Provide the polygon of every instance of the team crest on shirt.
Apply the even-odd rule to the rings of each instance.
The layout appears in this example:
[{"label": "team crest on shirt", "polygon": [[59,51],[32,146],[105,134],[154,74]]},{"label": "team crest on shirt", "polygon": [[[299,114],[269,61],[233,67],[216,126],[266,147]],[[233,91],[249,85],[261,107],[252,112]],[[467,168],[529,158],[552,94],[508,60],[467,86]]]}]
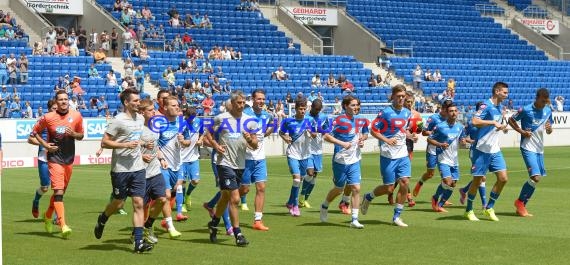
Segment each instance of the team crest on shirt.
[{"label": "team crest on shirt", "polygon": [[71,117],[69,117],[68,120],[69,123],[72,123],[73,122],[73,118]]},{"label": "team crest on shirt", "polygon": [[494,115],[493,118],[495,121],[500,121],[502,117],[502,115],[498,114],[499,115]]},{"label": "team crest on shirt", "polygon": [[481,104],[478,111],[477,110],[476,115],[480,115],[487,106],[486,104]]}]

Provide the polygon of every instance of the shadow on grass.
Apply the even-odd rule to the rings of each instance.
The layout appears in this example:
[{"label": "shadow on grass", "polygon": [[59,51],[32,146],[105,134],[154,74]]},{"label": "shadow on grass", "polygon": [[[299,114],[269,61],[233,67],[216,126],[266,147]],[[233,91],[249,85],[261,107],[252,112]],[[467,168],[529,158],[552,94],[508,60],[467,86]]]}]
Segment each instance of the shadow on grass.
[{"label": "shadow on grass", "polygon": [[78,249],[82,250],[86,250],[105,251],[113,251],[118,250],[128,252],[133,252],[133,249],[122,245],[113,244],[107,243],[103,243],[105,244],[98,244],[88,245]]},{"label": "shadow on grass", "polygon": [[406,211],[415,212],[427,212],[436,213],[433,209],[429,208],[411,208],[413,209],[407,208]]},{"label": "shadow on grass", "polygon": [[[181,232],[196,233],[205,234],[209,234],[209,232],[208,228],[204,227],[205,228],[193,229],[185,230],[181,230]],[[225,231],[225,228],[219,228],[219,231]],[[164,233],[166,233],[165,231]]]},{"label": "shadow on grass", "polygon": [[18,223],[42,223],[43,221],[43,219],[39,218],[37,219],[30,219],[16,220],[13,222]]},{"label": "shadow on grass", "polygon": [[20,235],[36,236],[40,236],[50,238],[54,238],[61,239],[61,237],[58,237],[57,233],[54,232],[54,233],[41,232],[37,231],[31,231],[33,232],[17,233],[15,234]]},{"label": "shadow on grass", "polygon": [[234,247],[236,246],[233,244],[223,244],[227,242],[227,241],[234,242],[233,237],[231,239],[230,237],[222,239],[219,236],[221,235],[218,235],[217,243],[213,243],[207,238],[202,238],[186,240],[180,240],[182,241],[200,244],[210,245],[215,246]]},{"label": "shadow on grass", "polygon": [[[455,221],[460,220],[467,221],[467,219],[462,215],[447,215],[436,218],[436,220],[443,220],[441,221],[449,220],[453,220]],[[432,212],[434,211],[432,210],[431,210]]]},{"label": "shadow on grass", "polygon": [[519,217],[519,215],[517,213],[513,212],[496,212],[496,215],[499,216],[504,216]]},{"label": "shadow on grass", "polygon": [[360,223],[364,225],[368,225],[379,224],[392,226],[393,224],[390,222],[383,221],[379,220],[359,220]]},{"label": "shadow on grass", "polygon": [[112,239],[103,241],[103,243],[108,244],[128,244],[128,245],[132,244],[130,240],[131,239],[125,238],[121,238],[123,239]]},{"label": "shadow on grass", "polygon": [[283,212],[272,212],[262,213],[265,215],[282,216],[290,216],[290,213],[285,211]]},{"label": "shadow on grass", "polygon": [[348,225],[345,225],[337,223],[325,222],[315,222],[311,223],[304,223],[297,226],[305,226],[322,227],[345,227]]}]

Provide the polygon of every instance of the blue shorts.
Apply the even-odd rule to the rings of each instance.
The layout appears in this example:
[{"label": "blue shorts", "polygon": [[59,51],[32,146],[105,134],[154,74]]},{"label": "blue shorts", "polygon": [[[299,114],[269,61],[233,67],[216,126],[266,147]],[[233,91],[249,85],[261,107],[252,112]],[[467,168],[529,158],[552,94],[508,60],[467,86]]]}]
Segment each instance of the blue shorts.
[{"label": "blue shorts", "polygon": [[151,200],[155,200],[162,197],[166,197],[166,189],[164,179],[161,174],[146,179],[146,186],[144,199],[144,203],[146,204]]},{"label": "blue shorts", "polygon": [[111,176],[113,192],[112,195],[114,199],[123,200],[127,198],[127,196],[134,197],[139,197],[144,198],[146,189],[146,172],[145,169],[133,172],[111,172]]},{"label": "blue shorts", "polygon": [[51,182],[50,179],[48,167],[48,163],[40,160],[38,160],[38,170],[40,181],[40,186],[45,187],[49,187]]},{"label": "blue shorts", "polygon": [[447,177],[451,177],[453,181],[458,181],[460,177],[459,168],[458,166],[451,166],[446,164],[440,163],[438,165],[441,176],[442,179]]},{"label": "blue shorts", "polygon": [[521,148],[521,150],[522,156],[527,168],[530,177],[535,176],[546,176],[546,172],[544,164],[544,155],[539,153],[532,152]]},{"label": "blue shorts", "polygon": [[225,166],[217,165],[218,170],[219,184],[220,190],[237,190],[241,184],[241,182],[243,174],[243,170],[241,169],[235,169]]},{"label": "blue shorts", "polygon": [[472,167],[471,171],[473,176],[485,176],[487,173],[487,171],[495,172],[502,171],[507,169],[505,161],[501,151],[491,154],[482,152],[474,148],[472,155]]},{"label": "blue shorts", "polygon": [[195,180],[200,180],[200,167],[199,160],[195,160],[197,161],[188,162],[184,162],[183,161],[181,170],[184,178],[184,180],[188,181]]},{"label": "blue shorts", "polygon": [[182,170],[174,171],[172,169],[168,168],[169,169],[161,169],[162,174],[164,178],[165,184],[165,188],[168,189],[172,189],[176,184],[178,180],[183,180],[184,178],[183,173],[182,175]]},{"label": "blue shorts", "polygon": [[336,188],[342,188],[346,185],[359,185],[361,181],[361,172],[360,161],[348,165],[337,163],[333,161],[332,163],[333,171],[333,182]]},{"label": "blue shorts", "polygon": [[410,160],[408,156],[400,158],[394,159],[384,157],[380,155],[380,169],[382,177],[383,183],[385,185],[391,185],[395,183],[397,179],[403,178],[405,177],[409,178],[411,175],[411,165]]},{"label": "blue shorts", "polygon": [[243,171],[243,175],[241,185],[251,185],[252,183],[263,182],[267,182],[267,172],[266,159],[260,160],[245,160],[245,170]]},{"label": "blue shorts", "polygon": [[435,169],[438,163],[437,162],[437,155],[433,155],[428,152],[426,152],[426,167],[429,169]]},{"label": "blue shorts", "polygon": [[290,173],[293,175],[298,175],[302,177],[304,177],[306,174],[307,165],[308,159],[299,160],[288,157],[287,156],[288,167],[289,165]]},{"label": "blue shorts", "polygon": [[323,168],[322,157],[324,156],[321,154],[313,154],[308,158],[307,165],[307,169],[311,168],[312,169],[316,172],[322,172]]}]

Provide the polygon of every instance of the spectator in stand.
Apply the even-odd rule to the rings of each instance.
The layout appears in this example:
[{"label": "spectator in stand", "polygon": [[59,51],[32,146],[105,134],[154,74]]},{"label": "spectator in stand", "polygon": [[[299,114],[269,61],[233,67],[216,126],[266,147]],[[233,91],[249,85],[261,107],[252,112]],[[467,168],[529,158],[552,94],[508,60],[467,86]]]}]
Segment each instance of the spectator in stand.
[{"label": "spectator in stand", "polygon": [[87,34],[85,29],[83,29],[80,25],[78,32],[77,41],[78,39],[78,48],[81,49],[85,49],[87,46]]},{"label": "spectator in stand", "polygon": [[206,59],[203,64],[202,67],[202,72],[205,73],[211,73],[209,74],[213,73],[213,67],[210,63],[208,59]]},{"label": "spectator in stand", "polygon": [[41,118],[44,114],[44,112],[42,106],[39,106],[36,113],[35,114],[34,118],[37,119]]},{"label": "spectator in stand", "polygon": [[222,89],[222,84],[220,82],[218,77],[214,77],[214,79],[212,83],[212,89],[214,93],[222,93],[223,87]]},{"label": "spectator in stand", "polygon": [[193,22],[196,27],[200,27],[202,23],[202,18],[198,12],[193,16]]},{"label": "spectator in stand", "polygon": [[185,48],[183,49],[188,49],[191,45],[193,42],[193,40],[191,36],[186,32],[182,38],[183,45]]},{"label": "spectator in stand", "polygon": [[83,95],[77,95],[77,110],[82,110],[87,109],[86,103],[83,97]]},{"label": "spectator in stand", "polygon": [[110,49],[110,37],[106,30],[105,30],[99,34],[99,39],[100,47],[105,51],[106,55]]},{"label": "spectator in stand", "polygon": [[105,52],[103,48],[99,48],[98,50],[93,53],[94,62],[100,64],[107,63],[106,60],[106,56]]},{"label": "spectator in stand", "polygon": [[165,32],[164,27],[161,23],[158,28],[156,30],[156,34],[158,39],[165,39]]},{"label": "spectator in stand", "polygon": [[113,53],[113,57],[117,57],[118,44],[118,40],[119,36],[117,32],[116,33],[116,28],[112,28],[112,31],[110,35],[111,44],[111,48]]},{"label": "spectator in stand", "polygon": [[12,54],[11,53],[10,58],[7,59],[7,66],[9,78],[9,84],[12,85],[16,85],[17,83],[17,61],[15,57],[14,59],[14,54]]},{"label": "spectator in stand", "polygon": [[104,95],[101,95],[97,103],[98,116],[101,117],[104,115],[109,108],[109,107]]},{"label": "spectator in stand", "polygon": [[279,66],[277,70],[273,73],[273,75],[272,79],[274,78],[275,80],[280,81],[284,81],[289,79],[289,78],[288,74],[284,71],[283,66]]},{"label": "spectator in stand", "polygon": [[319,74],[315,74],[317,75],[314,75],[311,81],[311,87],[315,88],[319,88],[323,86],[322,85],[321,79]]},{"label": "spectator in stand", "polygon": [[18,62],[20,73],[20,83],[22,84],[26,84],[28,81],[28,77],[29,61],[25,54],[23,53],[22,53]]},{"label": "spectator in stand", "polygon": [[121,2],[120,0],[116,0],[114,4],[113,5],[113,11],[122,11],[122,7]]},{"label": "spectator in stand", "polygon": [[21,118],[22,116],[22,108],[21,104],[20,99],[18,96],[14,96],[14,101],[10,104],[10,108],[11,118]]},{"label": "spectator in stand", "polygon": [[236,5],[236,10],[245,11],[247,11],[249,7],[249,5],[248,0],[240,0],[240,3],[237,7]]},{"label": "spectator in stand", "polygon": [[33,113],[34,115],[33,110],[29,101],[25,101],[25,110],[24,110],[22,118],[30,119],[34,118]]},{"label": "spectator in stand", "polygon": [[57,35],[54,29],[50,28],[46,34],[45,36],[46,44],[46,52],[49,54],[53,54],[55,53],[56,37]]},{"label": "spectator in stand", "polygon": [[140,42],[142,42],[144,39],[145,34],[146,36],[146,28],[142,22],[140,20],[139,22],[136,29],[136,40]]},{"label": "spectator in stand", "polygon": [[144,61],[149,60],[147,59],[151,57],[148,54],[148,50],[146,44],[142,43],[140,49],[139,56],[140,60]]},{"label": "spectator in stand", "polygon": [[555,97],[556,109],[557,112],[563,112],[564,110],[564,106],[565,98],[562,96],[560,95]]},{"label": "spectator in stand", "polygon": [[123,40],[124,44],[124,49],[129,50],[133,47],[132,42],[134,41],[133,38],[132,34],[127,30],[122,35]]},{"label": "spectator in stand", "polygon": [[122,25],[127,27],[131,25],[131,17],[128,12],[128,8],[124,8],[121,13],[120,20],[120,22]]},{"label": "spectator in stand", "polygon": [[179,14],[178,10],[177,10],[175,5],[171,5],[171,8],[167,13],[171,19],[173,17],[176,15],[180,15]]},{"label": "spectator in stand", "polygon": [[78,103],[77,100],[77,95],[73,95],[70,101],[69,102],[69,109],[75,111],[79,110],[77,108]]},{"label": "spectator in stand", "polygon": [[78,40],[74,32],[73,32],[69,34],[67,41],[69,44],[69,52],[71,56],[79,56]]},{"label": "spectator in stand", "polygon": [[185,28],[193,28],[197,26],[194,23],[193,18],[190,13],[187,13],[184,19],[184,24]]},{"label": "spectator in stand", "polygon": [[203,114],[204,116],[208,116],[212,115],[212,111],[215,105],[215,101],[212,99],[212,95],[210,94],[206,94],[206,98],[201,102],[201,105],[203,109]]},{"label": "spectator in stand", "polygon": [[439,69],[438,70],[437,68],[432,76],[432,81],[437,82],[445,80],[443,79]]},{"label": "spectator in stand", "polygon": [[417,90],[421,90],[422,88],[421,89],[422,78],[423,72],[420,65],[418,64],[415,69],[412,73],[413,79],[413,88]]},{"label": "spectator in stand", "polygon": [[[57,55],[64,56],[69,55],[69,50],[65,44],[64,42],[58,42],[55,47],[55,55]],[[65,41],[67,41],[66,39]]]},{"label": "spectator in stand", "polygon": [[181,23],[179,16],[179,14],[175,14],[174,16],[170,18],[168,22],[170,26],[175,28],[178,27],[182,26]]},{"label": "spectator in stand", "polygon": [[276,118],[278,118],[280,120],[287,117],[286,116],[284,106],[282,100],[279,99],[276,104],[275,109]]},{"label": "spectator in stand", "polygon": [[515,110],[514,103],[512,99],[509,99],[507,104],[506,107],[507,111],[511,112]]},{"label": "spectator in stand", "polygon": [[233,47],[230,47],[230,51],[232,58],[232,60],[242,60],[242,53],[238,50],[234,51]]},{"label": "spectator in stand", "polygon": [[113,70],[111,69],[106,76],[107,81],[106,84],[108,86],[110,86],[114,88],[117,88],[118,84],[116,76]]},{"label": "spectator in stand", "polygon": [[137,40],[134,44],[134,46],[131,52],[131,56],[137,58],[139,58],[140,57],[141,49],[140,43]]},{"label": "spectator in stand", "polygon": [[287,92],[285,99],[285,104],[289,104],[294,103],[294,99],[292,97],[290,92]]},{"label": "spectator in stand", "polygon": [[231,52],[227,46],[226,45],[221,53],[222,55],[222,59],[225,60],[232,60],[232,56]]},{"label": "spectator in stand", "polygon": [[7,101],[3,101],[1,102],[0,103],[0,118],[10,118],[11,116],[10,109],[8,105],[7,107]]},{"label": "spectator in stand", "polygon": [[71,82],[72,95],[86,94],[85,93],[85,92],[80,85],[81,81],[81,78],[77,76],[75,76],[72,83]]},{"label": "spectator in stand", "polygon": [[213,23],[211,21],[208,16],[208,14],[205,14],[202,19],[200,24],[199,27],[203,28],[207,28],[211,29],[213,27]]},{"label": "spectator in stand", "polygon": [[97,110],[98,101],[97,97],[93,96],[89,101],[89,109]]},{"label": "spectator in stand", "polygon": [[[309,93],[311,94],[307,97],[307,101],[312,103],[316,98],[317,100],[317,95],[316,95],[314,90],[313,90]],[[310,104],[309,102],[308,104]]]},{"label": "spectator in stand", "polygon": [[134,74],[134,76],[136,84],[136,88],[141,94],[144,93],[145,71],[144,73],[143,66],[144,65],[139,65],[135,71]]},{"label": "spectator in stand", "polygon": [[213,93],[212,89],[209,83],[210,82],[205,81],[203,85],[201,93],[205,95],[209,94],[212,95]]},{"label": "spectator in stand", "polygon": [[13,98],[17,97],[22,98],[21,94],[16,90],[18,89],[17,86],[13,86],[12,98]]},{"label": "spectator in stand", "polygon": [[321,93],[322,92],[317,92],[317,97],[315,98],[319,99],[322,103],[325,103],[325,100]]},{"label": "spectator in stand", "polygon": [[335,102],[333,106],[333,110],[332,115],[340,115],[342,112],[342,108],[341,103],[338,97],[335,97]]},{"label": "spectator in stand", "polygon": [[32,48],[32,55],[44,55],[44,47],[42,42],[38,41],[36,42],[35,42]]},{"label": "spectator in stand", "polygon": [[124,65],[125,76],[132,77],[134,76],[134,72],[135,66],[131,59],[130,58],[126,58]]},{"label": "spectator in stand", "polygon": [[393,75],[391,71],[388,71],[384,79],[384,83],[383,81],[384,86],[391,86],[391,83],[393,79]]},{"label": "spectator in stand", "polygon": [[153,20],[155,20],[155,18],[152,14],[151,10],[145,5],[144,5],[141,11],[142,18],[143,18],[148,21]]},{"label": "spectator in stand", "polygon": [[192,84],[192,88],[191,88],[193,92],[200,91],[202,89],[202,85],[199,79],[197,78],[195,78],[193,83]]},{"label": "spectator in stand", "polygon": [[430,69],[428,68],[425,73],[424,76],[424,81],[428,82],[433,81],[433,77]]},{"label": "spectator in stand", "polygon": [[25,33],[21,25],[17,25],[15,31],[16,39],[20,39],[24,37]]},{"label": "spectator in stand", "polygon": [[378,84],[376,78],[373,73],[371,73],[368,79],[368,87],[374,87],[378,86]]},{"label": "spectator in stand", "polygon": [[16,39],[16,35],[14,29],[12,28],[7,28],[4,35],[6,39],[11,40]]},{"label": "spectator in stand", "polygon": [[195,51],[194,47],[190,46],[186,51],[186,58],[189,59],[193,59],[197,56],[195,56]]},{"label": "spectator in stand", "polygon": [[260,7],[257,0],[250,0],[249,3],[249,10],[252,11],[259,11],[260,9]]},{"label": "spectator in stand", "polygon": [[179,73],[185,73],[189,72],[190,68],[188,66],[188,62],[187,64],[186,60],[182,59],[178,66],[178,67],[176,71]]},{"label": "spectator in stand", "polygon": [[165,80],[166,79],[168,86],[172,89],[174,89],[176,82],[176,78],[174,73],[175,72],[171,70],[167,72],[166,76]]},{"label": "spectator in stand", "polygon": [[451,79],[448,79],[447,85],[447,89],[453,90],[454,92],[456,85],[456,83],[454,79],[453,78],[449,78]]},{"label": "spectator in stand", "polygon": [[329,73],[329,75],[327,79],[327,86],[331,88],[339,86],[338,85],[337,81],[336,79],[332,73]]}]

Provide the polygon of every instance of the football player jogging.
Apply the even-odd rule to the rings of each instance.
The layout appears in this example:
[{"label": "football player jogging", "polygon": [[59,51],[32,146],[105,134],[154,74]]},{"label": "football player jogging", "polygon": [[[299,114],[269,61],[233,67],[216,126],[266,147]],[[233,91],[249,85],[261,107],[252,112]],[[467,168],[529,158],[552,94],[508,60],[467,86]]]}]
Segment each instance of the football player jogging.
[{"label": "football player jogging", "polygon": [[471,221],[477,221],[479,220],[474,213],[473,208],[473,202],[483,178],[489,170],[495,174],[497,179],[490,193],[488,202],[483,212],[491,221],[499,221],[499,219],[495,214],[494,205],[500,194],[508,179],[506,164],[499,145],[499,133],[506,132],[508,126],[501,124],[502,118],[502,108],[501,104],[508,96],[508,85],[502,82],[498,82],[493,85],[491,98],[487,100],[481,105],[479,110],[472,119],[472,125],[478,128],[477,135],[477,144],[473,150],[472,161],[472,170],[473,180],[468,191],[465,217]]},{"label": "football player jogging", "polygon": [[301,185],[301,181],[306,175],[308,159],[311,156],[309,148],[310,142],[310,138],[316,137],[316,132],[312,132],[311,124],[310,120],[305,118],[307,104],[307,100],[304,98],[298,98],[295,102],[295,114],[294,118],[290,118],[283,120],[279,133],[281,137],[287,145],[286,152],[288,165],[293,178],[293,182],[290,193],[290,196],[286,204],[290,214],[295,217],[302,215],[299,209],[299,190]]},{"label": "football player jogging", "polygon": [[[245,105],[245,95],[240,90],[232,91],[230,98],[232,105],[231,110],[216,116],[214,119],[214,125],[211,131],[205,131],[208,142],[215,148],[217,153],[216,162],[219,180],[219,184],[221,195],[216,207],[216,211],[208,225],[210,236],[210,241],[214,243],[217,242],[217,227],[220,221],[220,218],[229,204],[229,211],[237,246],[247,246],[249,243],[243,234],[239,225],[239,213],[237,207],[240,200],[239,186],[242,178],[245,167],[245,153],[247,148],[258,149],[258,140],[254,132],[257,125],[251,122],[244,122],[253,118],[243,113]],[[212,135],[216,133],[217,137]]]},{"label": "football player jogging", "polygon": [[458,157],[459,142],[465,143],[464,126],[457,122],[458,110],[453,103],[447,106],[447,120],[437,125],[433,129],[431,134],[427,140],[430,144],[436,147],[436,153],[438,165],[442,180],[441,184],[437,189],[436,193],[432,197],[432,209],[437,212],[448,212],[443,207],[445,203],[451,196],[458,180],[460,177]]},{"label": "football player jogging", "polygon": [[[466,140],[470,145],[469,156],[471,160],[472,154],[476,144],[477,131],[478,131],[477,127],[473,126],[472,121],[468,120],[465,127],[465,131],[468,136]],[[484,176],[481,181],[481,183],[478,189],[479,194],[481,199],[483,210],[487,204],[486,189],[486,177]],[[467,193],[472,182],[471,180],[467,185],[460,189],[459,188],[460,194],[460,202],[463,206],[467,197]],[[484,102],[480,101],[476,103],[475,112],[479,111],[480,107]]]},{"label": "football player jogging", "polygon": [[[47,113],[39,119],[33,128],[32,133],[40,145],[47,150],[47,158],[51,187],[53,192],[48,209],[44,214],[44,221],[46,232],[51,233],[53,229],[52,216],[55,209],[63,238],[68,238],[71,234],[72,230],[66,223],[64,209],[63,197],[70,181],[72,173],[75,154],[75,140],[82,140],[84,136],[83,119],[80,113],[69,109],[69,99],[67,93],[63,90],[58,90],[55,95],[55,99],[57,107],[56,111]],[[47,128],[47,141],[42,138],[42,132]]]},{"label": "football player jogging", "polygon": [[[420,113],[414,109],[414,97],[412,92],[408,91],[406,93],[406,98],[404,103],[404,107],[409,109],[412,114],[409,123],[409,129],[410,133],[421,133],[422,131],[423,122]],[[410,139],[406,139],[406,144],[410,161],[413,159],[414,141]],[[407,199],[408,207],[414,207],[416,203],[413,198],[410,190],[408,190]],[[388,195],[388,202],[391,206],[394,203],[393,198],[393,193]],[[397,188],[397,182],[395,186]]]},{"label": "football player jogging", "polygon": [[131,89],[126,89],[120,95],[120,100],[124,107],[124,111],[111,120],[106,130],[101,143],[101,147],[113,150],[111,162],[111,177],[114,199],[108,204],[103,212],[99,216],[94,230],[94,234],[97,239],[101,238],[107,221],[118,209],[122,207],[127,196],[131,197],[133,208],[133,217],[134,253],[140,253],[153,250],[153,244],[143,241],[144,225],[144,203],[143,199],[146,192],[146,173],[145,166],[142,156],[142,146],[141,137],[144,125],[144,117],[138,113],[140,102],[140,97],[138,91]]},{"label": "football player jogging", "polygon": [[245,169],[243,173],[240,190],[240,194],[248,194],[251,184],[255,184],[256,192],[254,203],[255,210],[254,215],[254,222],[252,226],[253,230],[268,231],[269,229],[262,221],[265,198],[265,191],[267,179],[267,167],[265,157],[264,139],[273,133],[276,125],[273,116],[263,109],[265,102],[265,91],[258,89],[252,92],[253,106],[244,110],[244,114],[252,117],[256,120],[249,122],[254,122],[258,124],[259,129],[255,134],[258,144],[258,149],[247,149],[245,155]]},{"label": "football player jogging", "polygon": [[188,186],[185,192],[184,203],[182,210],[183,213],[191,207],[191,194],[200,182],[200,175],[199,156],[200,158],[199,147],[203,141],[203,136],[201,132],[201,121],[197,116],[195,107],[190,107],[184,114],[185,122],[186,122],[185,126],[191,127],[188,131],[188,136],[187,140],[191,141],[189,147],[182,147],[181,153],[182,169],[185,182],[188,182]]},{"label": "football player jogging", "polygon": [[[28,144],[38,145],[38,171],[40,182],[40,186],[36,190],[32,205],[32,214],[34,218],[39,218],[39,203],[42,196],[44,194],[47,192],[50,185],[50,179],[47,161],[47,151],[36,139],[35,134],[32,133],[28,139]],[[48,112],[56,111],[57,107],[54,100],[50,99],[47,103],[48,108]],[[44,140],[47,140],[47,130],[44,130],[41,135]]]},{"label": "football player jogging", "polygon": [[[543,176],[547,176],[544,164],[544,150],[543,133],[552,134],[552,109],[546,106],[549,100],[549,91],[545,88],[541,88],[537,90],[534,103],[525,106],[518,110],[509,120],[509,125],[521,135],[520,148],[523,159],[528,170],[529,178],[523,185],[519,197],[514,203],[518,215],[522,217],[533,216],[527,211],[526,206],[535,191],[536,185]],[[520,126],[516,123],[520,121]]]},{"label": "football player jogging", "polygon": [[311,137],[309,146],[310,156],[307,163],[307,175],[304,179],[300,193],[299,202],[299,207],[311,208],[308,199],[315,186],[318,174],[322,172],[323,166],[322,159],[323,155],[323,134],[330,132],[328,116],[321,112],[323,105],[321,99],[316,99],[312,102],[310,111],[305,117],[310,120],[312,129],[316,133],[316,137]]},{"label": "football player jogging", "polygon": [[334,187],[330,190],[321,206],[320,213],[320,218],[321,222],[327,222],[328,208],[330,203],[338,196],[342,193],[346,186],[351,187],[352,197],[352,206],[350,227],[361,229],[365,227],[358,221],[360,202],[360,193],[361,171],[360,165],[361,155],[360,149],[364,146],[364,142],[368,135],[368,120],[357,115],[358,107],[360,103],[355,97],[348,95],[343,98],[342,104],[345,114],[337,117],[334,121],[331,133],[324,134],[324,140],[334,144],[334,150],[332,162]]},{"label": "football player jogging", "polygon": [[[417,198],[424,182],[432,178],[435,173],[435,169],[437,165],[437,159],[435,150],[435,146],[431,145],[428,141],[426,152],[426,170],[420,179],[416,184],[413,190],[412,195]],[[453,102],[450,100],[446,100],[442,105],[439,113],[434,114],[428,118],[426,128],[422,131],[422,135],[429,137],[436,125],[446,120],[447,118],[447,107]]]},{"label": "football player jogging", "polygon": [[184,179],[181,158],[181,148],[190,146],[191,142],[189,139],[189,130],[179,118],[180,111],[178,98],[173,95],[163,99],[164,121],[165,128],[160,130],[158,144],[160,150],[163,154],[168,165],[168,169],[161,169],[165,180],[166,189],[171,190],[166,195],[170,202],[174,198],[177,212],[176,221],[184,221],[189,218],[182,213],[182,207],[184,198],[183,187],[183,183]]},{"label": "football player jogging", "polygon": [[[170,238],[178,238],[182,234],[176,230],[173,224],[171,213],[171,208],[166,193],[171,191],[166,189],[166,184],[161,169],[167,169],[168,165],[162,153],[158,147],[159,133],[155,132],[156,128],[151,129],[151,120],[156,114],[152,100],[145,99],[140,102],[139,111],[145,120],[141,138],[143,150],[142,157],[146,167],[146,185],[144,201],[146,211],[150,207],[150,211],[144,225],[144,232],[145,238],[149,243],[156,244],[158,240],[154,233],[153,223],[161,211],[164,217],[164,226],[165,226]],[[151,207],[149,205],[151,200],[155,202]]]},{"label": "football player jogging", "polygon": [[396,198],[396,203],[392,220],[393,224],[400,227],[408,227],[401,217],[408,190],[409,179],[411,175],[411,165],[406,146],[405,139],[417,140],[417,136],[408,131],[408,123],[411,116],[411,111],[403,106],[406,96],[406,88],[402,85],[397,85],[392,88],[391,100],[392,104],[380,112],[373,123],[372,136],[379,140],[380,148],[380,168],[383,184],[378,186],[372,191],[364,195],[361,207],[361,211],[364,216],[367,212],[371,201],[377,196],[386,195],[393,192],[395,183],[399,182],[399,189]]}]

